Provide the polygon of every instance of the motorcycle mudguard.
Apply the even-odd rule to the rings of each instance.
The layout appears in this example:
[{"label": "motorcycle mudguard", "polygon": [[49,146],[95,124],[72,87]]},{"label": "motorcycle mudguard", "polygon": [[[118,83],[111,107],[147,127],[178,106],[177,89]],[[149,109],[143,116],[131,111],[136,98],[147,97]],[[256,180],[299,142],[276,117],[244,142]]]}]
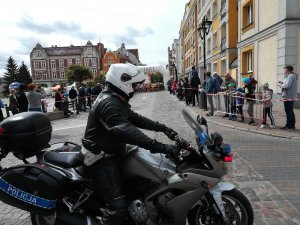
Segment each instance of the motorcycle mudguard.
[{"label": "motorcycle mudguard", "polygon": [[222,199],[222,192],[226,191],[230,191],[234,189],[235,187],[234,185],[230,183],[220,182],[212,188],[210,189],[210,193],[211,193],[216,203],[224,218],[225,218],[226,214],[225,215],[225,210]]}]

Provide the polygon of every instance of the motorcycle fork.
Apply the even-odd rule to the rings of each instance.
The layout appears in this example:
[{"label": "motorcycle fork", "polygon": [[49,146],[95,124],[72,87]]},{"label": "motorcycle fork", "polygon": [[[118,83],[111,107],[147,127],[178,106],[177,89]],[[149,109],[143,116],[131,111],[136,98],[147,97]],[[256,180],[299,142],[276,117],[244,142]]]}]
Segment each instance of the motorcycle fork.
[{"label": "motorcycle fork", "polygon": [[228,225],[229,223],[230,222],[226,219],[227,217],[225,211],[225,210],[222,199],[221,194],[217,196],[214,196],[212,193],[208,192],[207,191],[206,198],[209,204],[210,205],[212,206],[214,211],[218,217],[218,218],[222,223],[222,225]]}]

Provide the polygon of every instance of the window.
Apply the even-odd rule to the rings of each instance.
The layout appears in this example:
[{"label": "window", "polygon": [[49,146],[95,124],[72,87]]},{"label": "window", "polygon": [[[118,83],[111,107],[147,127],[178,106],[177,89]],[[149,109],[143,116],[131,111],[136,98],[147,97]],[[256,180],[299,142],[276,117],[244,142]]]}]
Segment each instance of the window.
[{"label": "window", "polygon": [[55,60],[51,60],[51,68],[55,68],[56,67],[56,63]]},{"label": "window", "polygon": [[35,78],[36,80],[40,80],[41,78],[41,73],[39,72],[35,72]]},{"label": "window", "polygon": [[41,61],[41,68],[46,68],[46,61]]},{"label": "window", "polygon": [[68,59],[67,62],[68,67],[72,65],[72,59]]},{"label": "window", "polygon": [[247,57],[247,72],[252,72],[253,71],[252,64],[253,66],[252,61],[252,51],[250,51],[246,53]]},{"label": "window", "polygon": [[39,62],[38,61],[34,61],[34,68],[39,68]]},{"label": "window", "polygon": [[57,78],[57,74],[56,71],[52,71],[52,79],[56,79]]},{"label": "window", "polygon": [[45,80],[47,79],[47,72],[43,71],[45,72],[42,72],[42,79]]},{"label": "window", "polygon": [[64,60],[60,60],[59,63],[59,67],[64,67]]},{"label": "window", "polygon": [[96,59],[94,58],[90,61],[92,62],[92,66],[95,67],[97,66]]},{"label": "window", "polygon": [[76,65],[80,65],[81,64],[81,60],[80,59],[76,59]]},{"label": "window", "polygon": [[41,57],[41,51],[37,51],[36,54],[37,57]]},{"label": "window", "polygon": [[215,50],[218,46],[218,32],[215,32],[213,35],[213,49]]},{"label": "window", "polygon": [[248,0],[242,7],[242,30],[243,32],[247,32],[247,31],[252,29],[253,27],[254,29],[254,7],[253,0]]},{"label": "window", "polygon": [[92,73],[95,77],[97,74],[97,70],[92,70]]},{"label": "window", "polygon": [[88,48],[87,50],[88,54],[91,54],[92,52],[92,48]]},{"label": "window", "polygon": [[114,61],[108,61],[108,67],[110,67],[113,63],[114,65]]},{"label": "window", "polygon": [[65,78],[65,72],[64,71],[60,71],[60,78]]},{"label": "window", "polygon": [[212,8],[213,14],[213,19],[217,16],[218,12],[217,0],[215,0],[213,4],[213,10]]},{"label": "window", "polygon": [[252,22],[253,24],[253,6],[251,3],[248,7],[247,5],[247,25],[251,24]]},{"label": "window", "polygon": [[84,59],[84,65],[88,67],[89,67],[90,63],[89,64],[89,59]]}]

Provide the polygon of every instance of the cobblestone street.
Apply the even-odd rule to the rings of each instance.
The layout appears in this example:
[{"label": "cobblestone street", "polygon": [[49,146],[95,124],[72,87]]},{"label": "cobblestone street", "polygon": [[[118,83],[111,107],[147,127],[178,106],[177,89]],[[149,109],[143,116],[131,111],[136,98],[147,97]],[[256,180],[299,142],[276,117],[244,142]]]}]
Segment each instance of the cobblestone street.
[{"label": "cobblestone street", "polygon": [[[210,130],[219,132],[224,136],[225,142],[230,143],[233,147],[235,154],[234,162],[230,167],[230,173],[226,176],[225,180],[232,182],[249,198],[255,211],[255,225],[289,225],[300,224],[300,146],[299,148],[300,141],[266,136],[257,134],[214,125],[210,125]],[[166,124],[176,130],[183,137],[192,142],[194,141],[194,135],[191,129],[184,121],[181,114],[184,104],[166,92],[158,92],[154,93],[142,93],[135,96],[131,103],[133,109],[138,112],[148,117]],[[87,113],[66,119],[53,122],[53,136],[52,143],[66,141],[71,141],[79,143],[84,131],[87,117]],[[0,206],[0,225],[30,225],[29,214],[1,203]],[[6,167],[21,163],[11,155],[3,160],[2,166]],[[164,142],[171,143],[164,135],[146,131],[148,134]],[[194,107],[192,110],[200,113],[201,111]]]}]

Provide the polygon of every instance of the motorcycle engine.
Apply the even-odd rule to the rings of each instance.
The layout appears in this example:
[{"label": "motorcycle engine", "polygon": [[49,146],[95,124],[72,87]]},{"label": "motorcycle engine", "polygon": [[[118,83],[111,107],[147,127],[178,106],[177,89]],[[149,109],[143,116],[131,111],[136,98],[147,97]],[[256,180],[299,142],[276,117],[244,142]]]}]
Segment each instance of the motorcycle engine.
[{"label": "motorcycle engine", "polygon": [[131,217],[137,224],[142,223],[146,223],[148,219],[148,213],[144,203],[140,200],[136,200],[132,202],[131,202],[128,207],[128,210]]}]

